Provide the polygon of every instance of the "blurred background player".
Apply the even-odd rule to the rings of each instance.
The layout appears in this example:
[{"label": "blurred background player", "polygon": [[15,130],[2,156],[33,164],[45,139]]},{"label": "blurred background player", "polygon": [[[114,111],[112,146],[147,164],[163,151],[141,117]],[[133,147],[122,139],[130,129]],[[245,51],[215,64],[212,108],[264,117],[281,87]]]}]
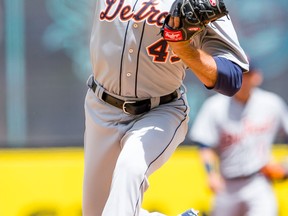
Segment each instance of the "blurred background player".
[{"label": "blurred background player", "polygon": [[271,159],[271,147],[278,132],[282,128],[288,135],[288,116],[287,107],[283,99],[274,93],[269,92],[259,88],[263,79],[261,71],[250,62],[250,72],[243,75],[243,83],[241,89],[232,97],[228,97],[218,94],[211,97],[205,101],[197,116],[189,134],[191,139],[196,143],[200,145],[200,152],[208,174],[208,180],[210,188],[216,194],[211,216],[277,216],[277,206],[270,180],[275,178],[282,179],[287,177],[287,170],[279,164],[272,164]]}]

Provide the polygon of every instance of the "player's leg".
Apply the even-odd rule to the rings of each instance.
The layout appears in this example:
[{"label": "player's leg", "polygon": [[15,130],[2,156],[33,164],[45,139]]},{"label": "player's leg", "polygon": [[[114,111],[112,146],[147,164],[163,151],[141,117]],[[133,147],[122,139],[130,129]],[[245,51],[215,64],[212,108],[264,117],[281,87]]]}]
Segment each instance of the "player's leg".
[{"label": "player's leg", "polygon": [[105,104],[97,98],[91,90],[89,90],[86,96],[85,105],[85,115],[86,121],[84,150],[85,158],[83,192],[83,216],[99,216],[101,215],[109,193],[113,172],[120,150],[120,138],[121,134],[119,131],[119,126],[112,122],[118,119],[120,123],[121,119],[121,110],[106,104]]},{"label": "player's leg", "polygon": [[225,181],[225,187],[222,191],[217,193],[215,196],[212,206],[211,216],[243,216],[246,210],[245,204],[244,203],[241,199],[238,194],[241,189],[241,183],[237,182],[237,180],[228,180],[230,181]]},{"label": "player's leg", "polygon": [[214,202],[212,206],[211,216],[243,216],[243,213],[242,214],[240,213],[244,211],[243,210],[243,203],[240,203],[238,199],[237,201],[237,198],[232,196],[227,196],[223,194],[219,194],[215,196],[215,198]]},{"label": "player's leg", "polygon": [[277,216],[277,203],[274,192],[272,188],[271,184],[266,178],[262,176],[259,176],[255,178],[253,182],[246,191],[246,197],[249,209],[246,215],[244,216],[255,216],[259,215],[264,216]]},{"label": "player's leg", "polygon": [[[143,116],[136,120],[132,128],[127,132],[122,141],[122,150],[118,159],[113,178],[111,191],[106,205],[103,212],[103,216],[121,216],[125,215],[134,216],[138,216],[142,202],[144,192],[148,187],[148,176],[164,164],[168,160],[179,144],[184,140],[188,125],[187,103],[182,98],[169,104],[159,106]],[[141,215],[144,215],[145,211],[141,211]]]}]

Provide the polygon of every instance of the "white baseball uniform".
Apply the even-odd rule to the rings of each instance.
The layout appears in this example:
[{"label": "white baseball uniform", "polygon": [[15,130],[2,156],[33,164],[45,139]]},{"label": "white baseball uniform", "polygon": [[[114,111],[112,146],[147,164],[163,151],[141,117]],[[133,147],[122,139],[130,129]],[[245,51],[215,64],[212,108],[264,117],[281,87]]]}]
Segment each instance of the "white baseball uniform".
[{"label": "white baseball uniform", "polygon": [[253,90],[246,106],[233,98],[226,97],[218,94],[213,96],[205,101],[192,127],[190,135],[192,140],[214,148],[220,159],[220,171],[225,180],[226,186],[225,190],[216,195],[215,206],[212,216],[222,216],[277,216],[277,208],[273,191],[269,181],[263,175],[259,174],[259,170],[271,160],[271,147],[279,129],[283,128],[288,135],[288,112],[285,102],[276,94],[257,88]]},{"label": "white baseball uniform", "polygon": [[[184,140],[188,126],[188,113],[189,109],[186,98],[185,89],[182,84],[185,74],[186,65],[172,52],[167,43],[159,34],[164,18],[168,13],[173,0],[97,0],[94,22],[91,38],[91,59],[93,71],[93,80],[89,79],[90,87],[87,93],[85,103],[86,128],[85,135],[85,162],[83,190],[83,216],[134,216],[151,214],[141,209],[141,205],[144,191],[148,188],[147,178],[167,161],[179,144]],[[206,29],[194,39],[194,45],[212,55],[224,57],[236,63],[245,70],[249,69],[247,59],[239,43],[230,19],[225,17],[219,21],[214,22],[212,26],[208,25]],[[128,114],[130,107],[137,102],[145,111],[146,105],[141,100],[148,100],[151,104],[151,110],[140,114],[132,115]],[[109,104],[108,99],[113,105]]]}]

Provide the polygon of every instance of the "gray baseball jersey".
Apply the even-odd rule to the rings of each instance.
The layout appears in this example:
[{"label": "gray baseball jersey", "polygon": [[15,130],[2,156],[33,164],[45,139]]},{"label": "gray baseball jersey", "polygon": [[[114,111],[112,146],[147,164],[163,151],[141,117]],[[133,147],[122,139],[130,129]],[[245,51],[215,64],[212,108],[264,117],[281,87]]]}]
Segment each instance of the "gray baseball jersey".
[{"label": "gray baseball jersey", "polygon": [[[180,87],[185,76],[185,65],[170,49],[166,41],[163,40],[160,33],[160,29],[165,15],[167,15],[173,1],[169,0],[122,0],[108,1],[100,0],[96,2],[96,11],[92,33],[91,42],[91,57],[94,76],[96,81],[105,88],[108,92],[126,97],[142,98],[159,96],[168,94]],[[213,56],[223,56],[240,65],[244,70],[248,70],[247,60],[245,54],[239,44],[237,36],[231,22],[231,18],[224,17],[208,26],[205,31],[194,39],[194,45],[202,49]]]},{"label": "gray baseball jersey", "polygon": [[286,104],[280,97],[273,93],[257,88],[254,89],[250,99],[246,105],[241,104],[233,98],[226,97],[218,94],[211,97],[205,102],[196,119],[190,133],[192,139],[199,142],[212,147],[216,149],[221,161],[220,168],[224,177],[231,178],[242,176],[247,176],[260,170],[271,158],[271,146],[280,127],[282,127],[288,135],[288,114]]}]

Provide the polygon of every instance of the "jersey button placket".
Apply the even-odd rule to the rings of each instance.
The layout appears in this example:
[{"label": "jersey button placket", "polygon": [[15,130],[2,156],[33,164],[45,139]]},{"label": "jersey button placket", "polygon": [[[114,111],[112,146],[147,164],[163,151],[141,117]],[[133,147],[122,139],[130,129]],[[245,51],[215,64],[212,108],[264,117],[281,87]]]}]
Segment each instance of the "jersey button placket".
[{"label": "jersey button placket", "polygon": [[142,25],[138,23],[130,23],[128,30],[127,28],[126,47],[123,54],[123,62],[125,62],[123,69],[122,86],[122,94],[128,96],[133,97],[137,95],[135,88],[136,88],[137,65],[138,63],[137,58],[138,48],[137,41],[141,38],[142,32],[140,28],[138,28]]}]

